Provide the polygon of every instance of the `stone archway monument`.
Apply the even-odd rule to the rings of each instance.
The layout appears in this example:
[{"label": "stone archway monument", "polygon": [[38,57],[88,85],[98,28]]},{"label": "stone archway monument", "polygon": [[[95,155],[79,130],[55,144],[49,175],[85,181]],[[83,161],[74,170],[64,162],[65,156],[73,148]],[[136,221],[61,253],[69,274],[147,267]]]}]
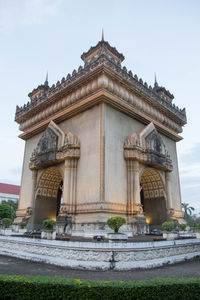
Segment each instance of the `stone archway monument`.
[{"label": "stone archway monument", "polygon": [[[121,64],[125,57],[106,41],[102,40],[96,45],[80,56],[85,64],[50,87],[47,81],[29,93],[30,101],[21,108],[17,106],[15,120],[20,124],[21,138],[25,140],[25,148],[19,205],[15,221],[16,227],[24,220],[34,226],[45,218],[56,218],[58,232],[67,232],[69,222],[72,234],[85,236],[100,232],[106,232],[106,221],[111,216],[121,215],[127,219],[125,229],[136,234],[148,231],[149,224],[173,218],[182,223],[181,199],[176,144],[181,139],[182,126],[187,123],[185,109],[180,109],[173,104],[173,95],[155,82],[154,87],[149,86]],[[152,206],[157,207],[153,215]],[[158,219],[157,214],[163,216]]]}]

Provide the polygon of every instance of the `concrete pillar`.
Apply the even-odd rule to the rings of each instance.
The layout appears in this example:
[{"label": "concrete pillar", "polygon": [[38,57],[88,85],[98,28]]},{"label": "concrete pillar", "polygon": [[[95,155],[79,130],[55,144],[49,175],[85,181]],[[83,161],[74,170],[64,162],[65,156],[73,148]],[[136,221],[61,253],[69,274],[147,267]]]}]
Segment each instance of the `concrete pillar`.
[{"label": "concrete pillar", "polygon": [[70,204],[71,190],[71,160],[66,159],[64,165],[64,172],[63,189],[63,201],[62,206],[67,205],[68,209],[70,208]]},{"label": "concrete pillar", "polygon": [[64,171],[63,190],[63,201],[62,206],[68,207],[67,208],[67,214],[74,214],[76,210],[76,191],[77,171],[77,159],[67,159],[65,160]]},{"label": "concrete pillar", "polygon": [[73,206],[73,214],[77,213],[76,212],[76,191],[77,175],[77,162],[78,162],[75,158],[73,166],[73,184],[74,182],[73,187],[73,198],[72,196],[73,200],[73,204],[72,202]]},{"label": "concrete pillar", "polygon": [[36,189],[37,175],[37,170],[33,169],[35,170],[32,170],[32,185],[31,190],[32,188],[31,193],[31,205],[30,205],[33,210],[35,206],[35,193]]},{"label": "concrete pillar", "polygon": [[171,209],[173,208],[172,201],[171,186],[171,175],[169,171],[166,171],[165,174],[166,189],[167,203],[167,209]]},{"label": "concrete pillar", "polygon": [[128,214],[134,215],[139,213],[140,215],[142,212],[140,195],[140,187],[139,168],[139,162],[134,160],[127,160],[127,210]]},{"label": "concrete pillar", "polygon": [[137,161],[133,161],[132,168],[132,173],[133,177],[132,179],[133,189],[132,202],[134,206],[137,205],[141,206],[140,195],[140,187],[139,170],[139,162]]}]

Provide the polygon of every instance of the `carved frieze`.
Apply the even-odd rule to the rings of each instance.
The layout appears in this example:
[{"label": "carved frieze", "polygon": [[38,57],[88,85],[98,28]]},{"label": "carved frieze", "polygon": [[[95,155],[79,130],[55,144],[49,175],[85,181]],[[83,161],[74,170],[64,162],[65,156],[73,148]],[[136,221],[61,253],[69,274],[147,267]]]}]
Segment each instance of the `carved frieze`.
[{"label": "carved frieze", "polygon": [[52,120],[42,136],[32,154],[29,165],[30,169],[33,169],[42,167],[63,161],[66,159],[79,159],[80,155],[80,144],[78,138],[70,132],[64,133]]},{"label": "carved frieze", "polygon": [[142,163],[154,166],[161,169],[170,171],[173,169],[172,162],[161,137],[158,133],[153,123],[151,123],[141,131],[127,137],[124,144],[124,156],[126,160],[136,160]]}]

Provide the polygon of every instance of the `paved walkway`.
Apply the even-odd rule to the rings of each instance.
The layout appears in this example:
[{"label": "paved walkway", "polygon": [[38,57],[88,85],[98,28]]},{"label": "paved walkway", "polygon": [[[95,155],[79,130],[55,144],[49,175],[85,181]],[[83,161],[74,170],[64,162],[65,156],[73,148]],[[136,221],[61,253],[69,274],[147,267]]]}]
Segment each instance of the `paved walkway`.
[{"label": "paved walkway", "polygon": [[175,278],[196,277],[200,277],[200,258],[194,260],[176,264],[174,265],[167,265],[163,267],[152,269],[143,270],[123,271],[98,271],[78,270],[74,270],[64,267],[60,267],[46,264],[27,261],[16,258],[5,256],[0,256],[0,274],[17,275],[31,275],[36,276],[36,275],[65,278],[85,279],[92,280],[122,280],[126,281],[131,280],[139,280],[159,278],[166,278],[171,277]]}]

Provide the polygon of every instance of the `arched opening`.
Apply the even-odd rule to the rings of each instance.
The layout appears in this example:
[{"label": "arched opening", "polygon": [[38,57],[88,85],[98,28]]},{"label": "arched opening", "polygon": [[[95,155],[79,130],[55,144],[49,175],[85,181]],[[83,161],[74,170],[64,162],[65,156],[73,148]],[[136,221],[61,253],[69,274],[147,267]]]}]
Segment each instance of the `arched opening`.
[{"label": "arched opening", "polygon": [[160,225],[165,221],[166,221],[166,207],[165,192],[163,182],[160,175],[156,170],[151,168],[148,168],[143,171],[140,182],[141,186],[140,197],[141,195],[141,203],[146,218],[146,222],[150,225],[155,225],[159,226]]},{"label": "arched opening", "polygon": [[63,180],[60,171],[55,167],[50,167],[45,170],[41,176],[37,185],[36,192],[35,206],[34,223],[36,227],[40,228],[44,219],[51,219],[55,220],[58,215],[61,203],[62,192]]}]

